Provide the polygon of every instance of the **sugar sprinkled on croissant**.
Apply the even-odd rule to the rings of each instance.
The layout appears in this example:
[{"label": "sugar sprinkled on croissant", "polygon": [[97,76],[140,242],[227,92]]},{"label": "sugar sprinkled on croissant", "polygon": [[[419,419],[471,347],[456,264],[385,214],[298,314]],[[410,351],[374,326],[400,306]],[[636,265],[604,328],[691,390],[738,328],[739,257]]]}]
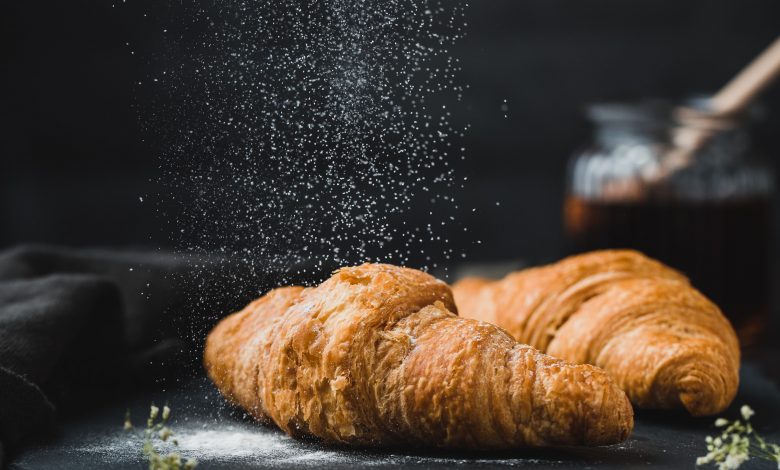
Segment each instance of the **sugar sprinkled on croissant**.
[{"label": "sugar sprinkled on croissant", "polygon": [[209,376],[225,396],[260,420],[272,422],[291,435],[353,445],[405,445],[492,449],[555,444],[607,445],[627,439],[633,425],[633,412],[626,396],[604,371],[589,365],[572,365],[517,342],[503,330],[488,323],[457,317],[450,287],[421,271],[379,264],[342,269],[317,288],[278,288],[220,322],[208,336],[204,360]]}]

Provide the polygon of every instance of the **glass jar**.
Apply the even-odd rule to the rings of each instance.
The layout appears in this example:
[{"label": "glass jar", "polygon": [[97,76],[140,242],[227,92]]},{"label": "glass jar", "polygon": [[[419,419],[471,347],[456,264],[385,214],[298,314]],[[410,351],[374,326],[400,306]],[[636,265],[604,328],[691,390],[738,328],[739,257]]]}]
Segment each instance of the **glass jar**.
[{"label": "glass jar", "polygon": [[[744,346],[755,342],[766,321],[769,301],[771,222],[771,201],[774,184],[771,168],[751,155],[749,134],[744,121],[721,119],[679,119],[669,106],[659,103],[602,104],[589,107],[588,116],[595,125],[594,143],[570,161],[564,212],[564,224],[571,251],[578,252],[607,248],[634,248],[687,274],[695,286],[721,307],[736,329]],[[692,134],[696,144],[687,143]]]}]

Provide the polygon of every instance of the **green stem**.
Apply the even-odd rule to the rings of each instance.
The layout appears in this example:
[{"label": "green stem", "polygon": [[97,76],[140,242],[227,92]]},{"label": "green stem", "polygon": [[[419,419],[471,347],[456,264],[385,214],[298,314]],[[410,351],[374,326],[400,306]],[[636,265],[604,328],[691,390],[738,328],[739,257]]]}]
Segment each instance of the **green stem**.
[{"label": "green stem", "polygon": [[777,458],[772,454],[761,448],[752,443],[748,448],[750,455],[774,462],[777,462]]}]

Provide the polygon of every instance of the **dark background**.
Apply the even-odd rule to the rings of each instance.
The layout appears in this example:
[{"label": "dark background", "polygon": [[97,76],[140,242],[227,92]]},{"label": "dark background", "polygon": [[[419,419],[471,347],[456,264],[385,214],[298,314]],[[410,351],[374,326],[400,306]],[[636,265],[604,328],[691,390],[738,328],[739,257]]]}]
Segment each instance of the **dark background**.
[{"label": "dark background", "polygon": [[[453,53],[463,61],[462,81],[469,85],[460,119],[473,125],[466,138],[467,158],[457,169],[470,180],[460,197],[479,211],[462,215],[470,231],[450,237],[455,246],[466,246],[471,259],[492,260],[507,258],[552,259],[564,253],[560,211],[566,158],[589,140],[589,128],[582,116],[583,105],[594,101],[665,97],[676,99],[695,93],[715,91],[780,32],[780,2],[768,1],[551,0],[473,0],[467,12],[468,34]],[[155,182],[160,169],[155,143],[144,140],[139,108],[148,98],[135,83],[149,76],[152,60],[163,48],[154,19],[163,2],[136,1],[132,9],[121,3],[82,0],[69,2],[4,2],[0,18],[0,248],[30,241],[79,246],[136,246],[167,247],[171,245],[154,205],[139,201],[139,197],[164,191]],[[762,99],[771,114],[754,132],[756,149],[771,159],[780,155],[780,87],[775,87]],[[506,119],[500,107],[506,98],[509,108]]]},{"label": "dark background", "polygon": [[[566,252],[561,220],[566,160],[589,141],[590,129],[581,112],[588,102],[659,97],[674,99],[717,90],[780,33],[780,1],[772,0],[472,0],[467,12],[468,34],[453,52],[463,65],[460,81],[469,85],[456,121],[472,126],[466,136],[467,160],[457,163],[458,173],[470,179],[457,198],[478,211],[464,210],[459,216],[470,231],[448,233],[456,252],[466,251],[472,261],[493,261],[522,258],[534,263],[556,259]],[[190,2],[147,0],[86,0],[58,1],[13,0],[0,5],[0,249],[31,242],[81,247],[127,247],[172,248],[176,245],[168,231],[176,226],[160,211],[153,195],[178,196],[157,182],[160,175],[160,142],[151,141],[143,116],[154,95],[136,84],[153,76],[167,46],[160,34],[159,17],[176,18],[176,7]],[[692,461],[704,427],[693,433],[669,432],[664,422],[647,420],[638,442],[656,452],[663,448],[665,459]],[[84,442],[89,433],[113,429],[126,408],[125,403],[75,427],[58,452],[55,446],[49,455],[32,450],[26,458],[48,458],[59,468],[63,454],[83,462],[82,455],[71,451],[68,442]],[[769,116],[754,129],[755,150],[771,160],[780,157],[780,84],[762,97]],[[777,402],[766,382],[752,383],[740,402],[758,403],[753,393]],[[774,378],[780,377],[774,344],[758,358]],[[232,291],[205,279],[211,290],[197,298],[211,300],[215,290],[227,298]],[[415,221],[426,220],[428,207],[405,215]],[[148,272],[122,268],[121,274],[146,279]],[[657,434],[680,445],[669,449],[653,440]],[[165,302],[183,293],[179,290],[152,296]],[[145,395],[134,408],[139,411],[149,401]],[[187,328],[198,329],[201,324],[187,319]],[[619,453],[612,462],[625,466]],[[220,312],[200,306],[193,311]],[[594,461],[610,463],[605,455]],[[240,286],[246,296],[252,290]]]}]

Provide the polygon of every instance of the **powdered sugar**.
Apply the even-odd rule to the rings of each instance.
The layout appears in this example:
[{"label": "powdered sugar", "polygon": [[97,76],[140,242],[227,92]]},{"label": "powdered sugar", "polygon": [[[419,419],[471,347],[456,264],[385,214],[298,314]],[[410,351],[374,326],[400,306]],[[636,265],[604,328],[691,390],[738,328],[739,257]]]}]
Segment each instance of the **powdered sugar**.
[{"label": "powdered sugar", "polygon": [[[316,445],[301,443],[275,429],[241,423],[229,424],[202,423],[198,425],[186,427],[177,426],[175,437],[178,447],[170,442],[157,446],[161,453],[176,452],[187,458],[194,458],[201,462],[228,462],[269,465],[291,463],[301,464],[344,461],[349,460],[338,451],[328,450]],[[118,431],[101,436],[91,436],[83,440],[89,444],[71,447],[68,453],[82,453],[107,461],[143,459],[141,439],[132,434]]]},{"label": "powdered sugar", "polygon": [[[177,436],[178,442],[178,451],[184,454],[197,456],[201,458],[216,459],[225,458],[238,459],[256,456],[267,456],[273,453],[285,454],[285,448],[289,454],[289,443],[285,442],[288,438],[278,433],[261,430],[248,430],[230,426],[214,429],[207,429],[188,431]],[[169,444],[170,451],[175,450]]]},{"label": "powdered sugar", "polygon": [[[164,453],[176,451],[184,457],[197,459],[205,468],[210,464],[230,464],[255,467],[350,466],[354,465],[361,466],[443,466],[473,464],[511,466],[541,462],[537,459],[516,458],[494,459],[488,455],[465,458],[461,455],[447,456],[453,452],[439,451],[432,454],[403,454],[388,452],[328,447],[320,444],[300,441],[286,435],[277,429],[243,422],[226,423],[206,423],[175,425],[178,447],[168,442],[158,449]],[[80,454],[106,462],[142,460],[141,449],[141,440],[128,433],[117,431],[100,436],[89,436],[84,439],[85,444],[72,446],[68,450],[68,455]],[[555,461],[544,461],[545,465],[563,463]]]}]

